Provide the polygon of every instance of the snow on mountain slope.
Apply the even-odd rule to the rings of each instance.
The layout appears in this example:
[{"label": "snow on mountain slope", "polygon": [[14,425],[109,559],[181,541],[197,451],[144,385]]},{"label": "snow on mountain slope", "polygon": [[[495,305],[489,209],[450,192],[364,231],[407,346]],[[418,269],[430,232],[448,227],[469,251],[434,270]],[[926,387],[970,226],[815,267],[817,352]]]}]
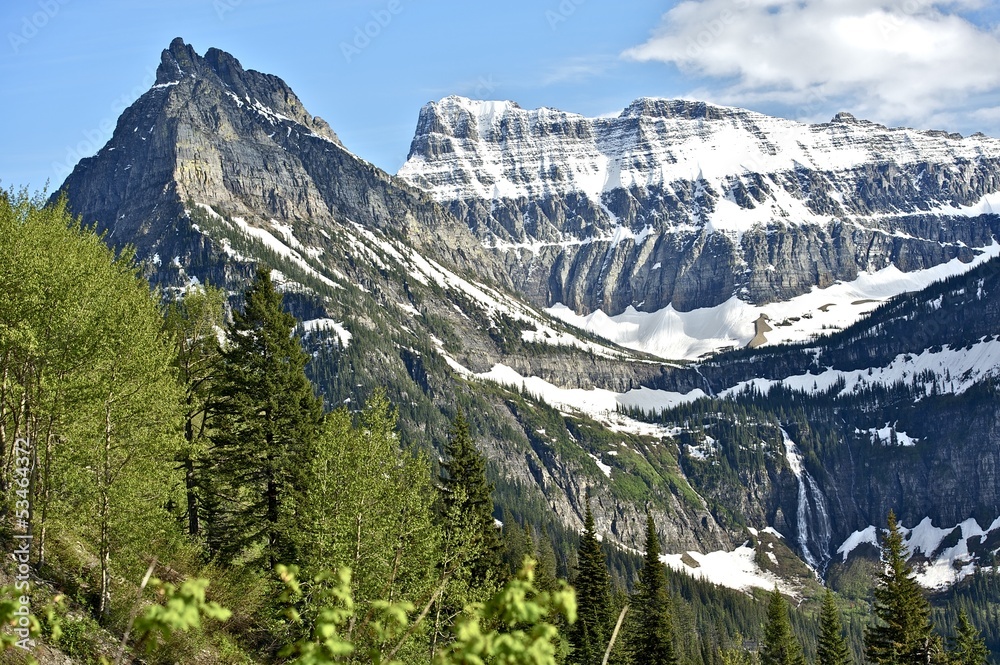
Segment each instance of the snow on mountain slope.
[{"label": "snow on mountain slope", "polygon": [[683,312],[676,311],[672,305],[655,312],[641,312],[630,306],[624,313],[612,317],[599,310],[585,316],[579,315],[560,303],[546,310],[553,317],[619,345],[665,358],[695,360],[708,353],[747,345],[755,335],[755,323],[763,314],[772,330],[764,334],[767,344],[808,341],[818,335],[840,330],[854,323],[892,296],[925,288],[932,283],[967,271],[995,256],[1000,256],[1000,243],[995,242],[980,251],[973,261],[965,263],[957,259],[923,270],[903,272],[893,265],[872,273],[862,273],[853,281],[837,283],[824,289],[814,287],[811,292],[784,301],[761,305],[753,305],[735,297],[720,305]]},{"label": "snow on mountain slope", "polygon": [[[731,189],[731,181],[749,173],[844,172],[869,164],[905,164],[968,161],[1000,157],[1000,140],[977,136],[962,138],[941,132],[891,129],[841,113],[830,123],[809,125],[740,109],[687,101],[640,98],[615,117],[592,118],[548,108],[526,110],[511,102],[486,102],[451,96],[423,108],[411,154],[397,175],[430,192],[438,201],[473,199],[539,199],[578,193],[595,202],[616,189],[651,188],[671,189],[675,183],[701,181],[720,193]],[[807,199],[780,187],[772,187],[765,197],[749,208],[725,197],[707,219],[715,230],[742,232],[754,224],[784,218],[789,222],[826,221],[806,206]]]},{"label": "snow on mountain slope", "polygon": [[[975,519],[970,518],[952,527],[936,527],[928,516],[911,528],[901,527],[911,562],[915,567],[917,582],[928,589],[943,589],[975,572],[979,560],[1000,552],[1000,516],[984,529]],[[877,528],[872,525],[851,534],[837,551],[845,562],[858,546],[864,543],[877,547]]]}]

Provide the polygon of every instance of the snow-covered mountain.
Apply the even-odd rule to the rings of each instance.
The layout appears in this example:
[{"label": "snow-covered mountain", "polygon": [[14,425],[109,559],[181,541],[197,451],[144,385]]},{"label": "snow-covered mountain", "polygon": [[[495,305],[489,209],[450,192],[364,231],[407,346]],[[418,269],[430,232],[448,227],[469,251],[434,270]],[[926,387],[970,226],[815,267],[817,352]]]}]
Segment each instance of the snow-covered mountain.
[{"label": "snow-covered mountain", "polygon": [[[308,369],[328,405],[359,405],[378,386],[399,406],[401,439],[425,451],[440,444],[459,405],[470,415],[477,444],[487,457],[497,502],[515,518],[564,535],[580,526],[584,496],[590,495],[601,535],[631,550],[641,545],[647,509],[658,522],[667,564],[734,587],[770,586],[851,565],[891,507],[914,530],[935,579],[956,579],[1000,545],[1000,266],[997,217],[986,207],[996,199],[997,141],[882,128],[841,115],[834,123],[812,127],[709,105],[641,99],[618,117],[596,119],[451,98],[425,108],[404,179],[384,173],[346,149],[325,122],[309,113],[279,78],[245,69],[231,55],[211,48],[203,57],[178,38],[163,53],[155,85],[124,112],[109,143],[81,162],[62,186],[71,208],[116,246],[133,245],[147,277],[169,293],[204,281],[227,287],[237,303],[255,262],[272,267],[314,359]],[[758,339],[801,343],[721,354],[695,363],[664,362]],[[961,525],[944,536],[929,525]],[[811,339],[863,319],[833,336]]]},{"label": "snow-covered mountain", "polygon": [[[783,320],[814,317],[827,301],[839,306],[825,329],[844,327],[892,294],[908,289],[907,279],[883,280],[873,294],[846,288],[824,294],[823,289],[839,283],[872,282],[864,275],[894,268],[903,273],[928,270],[952,261],[969,263],[991,244],[998,228],[994,207],[1000,211],[1000,140],[978,134],[967,137],[935,131],[892,129],[840,113],[829,123],[808,125],[739,109],[679,100],[639,99],[615,116],[592,118],[550,109],[525,110],[512,102],[486,102],[450,97],[422,108],[409,157],[398,175],[424,190],[466,222],[507,267],[518,289],[538,306],[555,307],[554,314],[637,317],[672,322],[679,334],[664,333],[655,339],[610,337],[649,352],[686,357],[751,341],[759,314],[775,315],[761,305],[786,302],[812,292],[815,297],[780,307]],[[717,311],[691,312],[720,306],[740,317],[725,329],[703,331],[687,320],[716,318]],[[772,335],[767,341],[794,339],[795,335]],[[800,337],[816,330],[798,325]]]}]

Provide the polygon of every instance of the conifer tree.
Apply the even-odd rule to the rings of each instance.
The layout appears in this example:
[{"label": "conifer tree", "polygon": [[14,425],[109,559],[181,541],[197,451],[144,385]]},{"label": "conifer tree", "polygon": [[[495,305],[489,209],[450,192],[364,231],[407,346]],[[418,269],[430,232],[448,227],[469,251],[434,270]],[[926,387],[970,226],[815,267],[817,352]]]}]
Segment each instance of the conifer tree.
[{"label": "conifer tree", "polygon": [[190,290],[181,297],[168,305],[164,320],[164,329],[173,339],[176,352],[175,366],[178,372],[178,379],[184,391],[184,445],[179,453],[178,461],[185,475],[185,517],[189,536],[199,536],[204,499],[202,466],[205,461],[208,440],[207,423],[212,384],[221,363],[222,355],[218,334],[224,326],[226,294],[222,289],[206,286]]},{"label": "conifer tree", "polygon": [[674,644],[675,640],[671,602],[668,592],[664,567],[659,558],[661,550],[652,515],[647,511],[647,522],[645,546],[645,552],[633,604],[636,615],[636,628],[632,641],[635,662],[651,665],[676,665],[677,659]]},{"label": "conifer tree", "polygon": [[212,469],[224,500],[209,540],[227,561],[239,556],[263,568],[273,568],[277,562],[295,560],[288,530],[296,528],[290,521],[295,512],[294,497],[303,480],[309,450],[322,421],[322,406],[303,370],[308,357],[293,334],[295,318],[282,310],[280,293],[276,291],[268,269],[259,266],[254,283],[246,290],[244,310],[235,313],[215,388],[212,445]]},{"label": "conifer tree", "polygon": [[940,638],[935,635],[930,618],[931,610],[916,581],[906,558],[906,548],[894,512],[890,511],[888,518],[888,532],[883,542],[882,553],[883,570],[878,576],[874,596],[874,613],[875,623],[866,630],[865,639],[866,657],[872,664],[918,664],[930,662],[939,656],[941,651]]},{"label": "conifer tree", "polygon": [[570,662],[580,665],[600,665],[610,635],[612,618],[610,594],[610,583],[605,556],[597,536],[589,496],[586,503],[584,528],[578,552],[577,572],[573,582],[577,593],[578,610],[576,623],[572,627],[569,637],[572,648]]},{"label": "conifer tree", "polygon": [[776,586],[769,596],[767,615],[767,622],[765,626],[763,642],[760,654],[761,665],[805,665],[805,660],[800,643],[792,631],[787,603]]},{"label": "conifer tree", "polygon": [[950,645],[949,661],[954,665],[986,665],[989,657],[989,651],[979,630],[971,623],[967,614],[963,610],[959,612],[956,633]]},{"label": "conifer tree", "polygon": [[[481,587],[490,580],[497,581],[503,576],[502,552],[504,548],[493,516],[492,485],[486,480],[485,461],[473,443],[468,421],[460,409],[453,422],[445,450],[445,459],[442,464],[441,493],[444,514],[462,514],[464,522],[472,527],[464,535],[464,544],[468,548],[467,559],[470,571],[469,582],[472,587]],[[463,492],[455,492],[460,487]]]},{"label": "conifer tree", "polygon": [[825,593],[820,616],[820,634],[818,639],[817,658],[817,665],[849,665],[851,661],[851,655],[844,636],[841,616],[834,599],[833,594],[828,588]]}]

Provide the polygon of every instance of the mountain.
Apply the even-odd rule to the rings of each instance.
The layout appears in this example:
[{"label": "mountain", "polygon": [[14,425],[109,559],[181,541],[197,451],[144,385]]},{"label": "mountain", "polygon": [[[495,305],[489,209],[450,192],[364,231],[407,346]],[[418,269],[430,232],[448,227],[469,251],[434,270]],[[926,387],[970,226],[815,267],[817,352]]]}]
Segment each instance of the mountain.
[{"label": "mountain", "polygon": [[[382,386],[399,409],[400,436],[409,447],[436,459],[452,416],[463,408],[494,483],[499,518],[548,528],[564,558],[572,549],[588,492],[604,540],[632,552],[642,545],[646,508],[653,512],[670,565],[733,587],[815,584],[815,571],[847,585],[890,506],[915,533],[934,579],[957,580],[970,565],[985,564],[1000,535],[1000,428],[996,386],[1000,248],[994,238],[1000,219],[988,209],[996,183],[995,140],[883,128],[842,115],[828,125],[806,126],[728,108],[641,99],[616,118],[596,119],[451,98],[424,109],[409,162],[396,177],[352,154],[323,120],[309,114],[283,80],[244,68],[232,55],[211,48],[202,56],[178,38],[162,54],[155,85],[124,112],[108,145],[79,164],[60,189],[72,209],[119,248],[131,244],[147,277],[169,297],[205,281],[227,288],[236,307],[256,262],[271,266],[312,358],[308,370],[327,406],[355,408]],[[744,344],[759,331],[767,344],[691,362],[664,361]]]},{"label": "mountain", "polygon": [[[986,248],[995,256],[996,218],[987,214],[1000,207],[1000,141],[978,134],[967,138],[942,132],[887,128],[840,112],[829,124],[808,125],[743,110],[681,100],[639,98],[615,116],[591,118],[552,109],[525,110],[512,102],[487,102],[449,97],[421,109],[408,159],[397,175],[426,191],[464,221],[507,268],[518,291],[539,307],[553,307],[553,313],[631,347],[671,357],[695,358],[705,352],[750,342],[758,315],[799,320],[829,301],[841,305],[824,324],[826,329],[844,327],[890,295],[931,283],[919,274],[950,262],[970,262]],[[800,341],[824,328],[806,323],[775,332],[767,341]],[[670,329],[672,337],[615,330],[634,326]],[[842,284],[844,293],[826,293],[818,303],[807,296],[815,290]],[[700,318],[691,311],[716,308]]]},{"label": "mountain", "polygon": [[[421,191],[348,152],[325,121],[309,114],[286,84],[276,77],[243,68],[233,56],[212,48],[201,56],[179,38],[163,52],[155,84],[121,115],[112,138],[95,156],[82,160],[60,188],[72,209],[117,247],[132,245],[149,280],[170,295],[199,282],[227,287],[236,306],[257,261],[273,267],[290,310],[305,322],[302,332],[315,359],[308,369],[329,406],[361,404],[376,387],[385,386],[399,409],[403,439],[433,455],[459,405],[469,414],[479,445],[489,459],[499,503],[516,517],[570,532],[582,523],[584,494],[593,492],[595,512],[612,539],[624,543],[641,542],[645,521],[634,503],[648,501],[661,520],[667,541],[698,549],[732,545],[732,538],[700,503],[687,500],[672,457],[661,457],[650,429],[617,416],[614,397],[647,384],[689,391],[703,382],[694,371],[663,366],[652,358],[602,342],[545,314],[515,295],[506,270],[461,221]],[[586,414],[567,417],[526,393],[515,376],[537,377],[563,389],[599,389],[611,405],[600,418],[622,430],[615,434]],[[635,450],[620,460],[620,468],[639,473],[640,484],[627,474],[610,478],[595,453],[612,437]],[[642,451],[657,450],[652,464]]]}]

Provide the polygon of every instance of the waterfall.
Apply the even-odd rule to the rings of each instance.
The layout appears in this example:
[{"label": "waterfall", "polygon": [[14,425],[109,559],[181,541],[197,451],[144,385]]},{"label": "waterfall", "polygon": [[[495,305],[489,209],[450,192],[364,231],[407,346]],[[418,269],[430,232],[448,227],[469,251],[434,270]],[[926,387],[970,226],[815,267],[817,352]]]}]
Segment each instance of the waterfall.
[{"label": "waterfall", "polygon": [[831,527],[826,498],[813,477],[804,468],[801,453],[786,431],[781,429],[787,462],[798,482],[797,509],[796,513],[798,542],[804,559],[809,566],[820,572],[824,569],[830,558]]}]

